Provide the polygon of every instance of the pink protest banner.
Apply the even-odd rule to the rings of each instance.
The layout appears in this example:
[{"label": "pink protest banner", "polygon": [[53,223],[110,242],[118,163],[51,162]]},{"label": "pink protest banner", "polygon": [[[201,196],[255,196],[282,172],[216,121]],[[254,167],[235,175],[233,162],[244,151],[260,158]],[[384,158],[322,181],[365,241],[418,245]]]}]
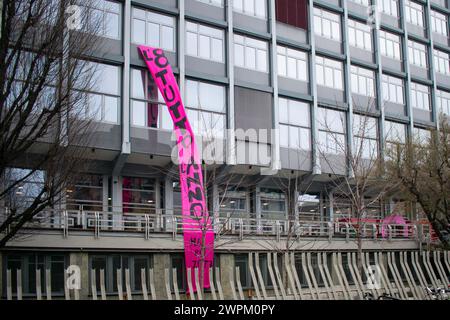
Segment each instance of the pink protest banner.
[{"label": "pink protest banner", "polygon": [[200,269],[202,258],[204,262],[204,288],[209,288],[209,269],[213,264],[214,234],[207,209],[203,183],[202,168],[196,146],[193,132],[187,117],[173,72],[168,60],[161,49],[142,46],[138,47],[157,86],[163,97],[172,119],[177,140],[182,203],[183,229],[186,268],[191,268],[193,289],[196,291],[194,268]]}]

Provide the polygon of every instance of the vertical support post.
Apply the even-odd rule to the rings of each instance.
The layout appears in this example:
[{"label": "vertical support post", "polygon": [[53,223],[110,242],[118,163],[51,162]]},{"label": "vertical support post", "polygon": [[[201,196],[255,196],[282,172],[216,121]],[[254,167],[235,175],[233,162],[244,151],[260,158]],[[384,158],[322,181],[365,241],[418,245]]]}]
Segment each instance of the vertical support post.
[{"label": "vertical support post", "polygon": [[[164,270],[165,274],[165,278],[164,276],[167,299],[169,300],[172,300],[172,295],[170,285],[170,276],[169,269],[167,268]],[[190,274],[191,270],[189,267],[187,271],[188,277],[188,283],[190,284],[189,278],[190,280]],[[191,295],[191,300],[192,298],[193,293],[192,290],[192,285],[189,286],[189,291]]]},{"label": "vertical support post", "polygon": [[[41,275],[41,269],[39,268],[37,269],[36,270],[36,290],[37,300],[42,300],[42,292]],[[64,273],[65,275],[64,280],[66,283],[66,273]],[[70,298],[66,300],[68,300],[71,298],[69,297]],[[66,284],[65,287],[66,289]]]},{"label": "vertical support post", "polygon": [[52,299],[51,286],[51,276],[50,269],[46,269],[46,294],[47,300],[51,300]]},{"label": "vertical support post", "polygon": [[152,298],[152,300],[156,300],[156,296],[154,280],[154,274],[153,269],[149,269],[150,290]]},{"label": "vertical support post", "polygon": [[[240,300],[244,300],[245,299],[244,296],[241,283],[240,276],[240,272],[239,267],[236,267],[235,270],[236,277],[236,281],[240,298]],[[234,287],[234,284],[233,285]]]},{"label": "vertical support post", "polygon": [[123,295],[122,278],[122,270],[119,268],[116,273],[117,275],[117,282],[118,296],[119,300],[123,300]]},{"label": "vertical support post", "polygon": [[100,287],[102,300],[106,300],[106,296],[105,281],[105,276],[104,269],[100,269]]},{"label": "vertical support post", "polygon": [[179,290],[177,276],[177,272],[176,268],[173,268],[172,271],[173,286],[175,295],[175,300],[180,300]]},{"label": "vertical support post", "polygon": [[259,289],[258,282],[256,278],[253,266],[253,255],[251,252],[248,254],[249,268],[250,273],[252,281],[252,282],[254,286],[258,301],[259,300],[261,299],[261,297]]},{"label": "vertical support post", "polygon": [[97,300],[97,295],[96,280],[96,276],[95,269],[91,269],[91,286],[92,298],[93,300]]},{"label": "vertical support post", "polygon": [[143,295],[143,299],[145,300],[149,300],[148,297],[147,281],[146,276],[146,269],[141,269],[141,284]]},{"label": "vertical support post", "polygon": [[218,267],[215,268],[216,282],[217,288],[220,300],[224,300],[224,296],[222,287],[221,282],[221,274]]},{"label": "vertical support post", "polygon": [[16,275],[17,283],[17,300],[22,300],[22,274],[21,269],[17,269]]},{"label": "vertical support post", "polygon": [[125,271],[125,284],[127,296],[127,300],[133,300],[131,291],[130,278],[130,273],[128,268],[126,268]]}]

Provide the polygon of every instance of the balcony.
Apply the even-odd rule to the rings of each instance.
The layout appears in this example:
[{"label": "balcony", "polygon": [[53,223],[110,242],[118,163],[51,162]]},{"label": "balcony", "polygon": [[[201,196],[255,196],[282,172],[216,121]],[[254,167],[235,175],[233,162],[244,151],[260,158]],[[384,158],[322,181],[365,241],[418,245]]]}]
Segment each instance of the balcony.
[{"label": "balcony", "polygon": [[[401,241],[428,242],[435,241],[429,222],[419,221],[413,221],[406,224],[398,224],[386,223],[379,219],[367,219],[359,222],[355,219],[337,219],[333,221],[322,221],[252,218],[257,214],[236,215],[232,213],[217,213],[211,220],[211,225],[216,235],[216,240],[232,238],[236,241],[252,239],[263,240],[270,239],[277,242],[283,242],[287,239],[306,240],[310,239],[323,240],[331,242],[337,240],[354,241],[360,237],[364,240],[381,241],[388,241],[397,240]],[[200,223],[195,222],[190,224],[183,223],[182,215],[173,214],[173,210],[152,209],[151,213],[132,213],[101,211],[88,211],[81,208],[78,210],[62,210],[48,209],[35,216],[25,227],[23,231],[33,230],[32,234],[40,234],[39,230],[62,236],[66,238],[72,235],[78,235],[91,236],[97,239],[103,237],[111,238],[127,236],[144,239],[157,238],[168,238],[174,240],[185,231],[198,230]],[[3,220],[5,208],[3,208]]]}]

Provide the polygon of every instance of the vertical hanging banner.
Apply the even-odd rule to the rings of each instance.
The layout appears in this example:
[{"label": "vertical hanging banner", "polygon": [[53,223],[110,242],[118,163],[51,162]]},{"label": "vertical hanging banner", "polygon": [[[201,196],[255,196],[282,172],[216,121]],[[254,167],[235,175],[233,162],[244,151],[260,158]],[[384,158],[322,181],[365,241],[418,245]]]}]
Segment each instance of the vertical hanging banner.
[{"label": "vertical hanging banner", "polygon": [[200,159],[195,142],[194,135],[186,114],[177,83],[168,60],[161,49],[143,46],[138,46],[140,51],[153,78],[165,102],[174,124],[174,129],[177,143],[182,205],[182,217],[186,269],[191,267],[193,291],[196,291],[195,271],[196,267],[200,271],[202,259],[204,261],[203,282],[203,288],[209,288],[209,268],[213,265],[214,235],[211,220],[207,212],[206,199],[204,191],[202,169]]}]

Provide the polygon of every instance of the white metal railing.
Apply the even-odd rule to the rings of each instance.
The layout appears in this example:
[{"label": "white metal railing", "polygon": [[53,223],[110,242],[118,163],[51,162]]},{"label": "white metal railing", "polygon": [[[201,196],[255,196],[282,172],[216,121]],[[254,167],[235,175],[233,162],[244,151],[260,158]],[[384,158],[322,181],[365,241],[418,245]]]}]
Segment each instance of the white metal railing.
[{"label": "white metal railing", "polygon": [[252,218],[250,213],[247,217],[242,215],[234,216],[231,212],[225,216],[217,214],[209,219],[207,223],[193,219],[189,219],[189,223],[184,217],[162,209],[157,209],[156,213],[132,213],[99,211],[47,209],[41,212],[28,222],[26,228],[37,228],[61,229],[66,237],[70,231],[79,230],[88,230],[93,231],[96,237],[100,237],[102,232],[117,232],[121,231],[143,233],[147,240],[151,233],[162,232],[171,233],[175,237],[185,231],[212,228],[217,236],[231,235],[241,237],[249,235],[268,236],[280,238],[286,236],[305,237],[342,238],[349,239],[359,237],[370,239],[406,239],[423,240],[431,237],[431,228],[427,225],[412,222],[406,225],[386,224],[379,222],[364,222],[356,223],[349,221],[320,221]]}]

